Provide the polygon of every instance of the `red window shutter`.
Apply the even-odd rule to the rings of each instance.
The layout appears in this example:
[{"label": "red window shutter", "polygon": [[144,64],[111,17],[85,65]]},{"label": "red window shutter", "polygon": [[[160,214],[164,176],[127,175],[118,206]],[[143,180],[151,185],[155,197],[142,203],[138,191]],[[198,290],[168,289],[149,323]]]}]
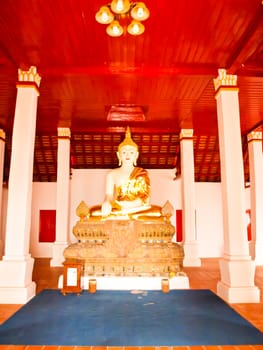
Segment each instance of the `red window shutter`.
[{"label": "red window shutter", "polygon": [[176,241],[178,242],[182,242],[183,238],[182,227],[182,210],[180,209],[181,210],[176,210]]},{"label": "red window shutter", "polygon": [[39,242],[55,242],[56,224],[56,210],[40,210],[39,221]]},{"label": "red window shutter", "polygon": [[248,241],[251,241],[252,240],[251,229],[251,211],[249,208],[247,211],[246,209],[247,221],[247,235]]}]

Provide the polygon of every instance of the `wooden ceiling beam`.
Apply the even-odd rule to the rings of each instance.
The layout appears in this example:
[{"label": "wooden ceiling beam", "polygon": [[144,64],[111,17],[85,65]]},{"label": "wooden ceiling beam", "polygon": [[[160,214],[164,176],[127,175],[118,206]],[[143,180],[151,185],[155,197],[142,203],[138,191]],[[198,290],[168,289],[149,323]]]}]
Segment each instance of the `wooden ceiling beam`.
[{"label": "wooden ceiling beam", "polygon": [[[236,51],[229,60],[229,64],[228,73],[231,74],[245,75],[249,74],[248,71],[250,71],[252,67],[247,66],[246,63],[249,59],[257,50],[261,46],[262,49],[263,41],[262,35],[263,29],[263,23],[262,19],[263,5],[260,10],[255,21],[251,22],[251,26],[240,42]],[[263,72],[263,66],[261,61],[261,72]],[[257,65],[257,69],[258,71],[260,66]],[[256,76],[259,74],[257,72]]]},{"label": "wooden ceiling beam", "polygon": [[215,64],[199,64],[175,64],[173,67],[169,66],[165,67],[155,66],[129,66],[122,64],[113,67],[109,65],[108,66],[104,66],[66,67],[57,67],[39,68],[39,74],[42,76],[49,77],[84,76],[91,76],[124,75],[135,75],[146,77],[169,76],[185,75],[194,76],[207,76],[216,77],[218,68]]}]

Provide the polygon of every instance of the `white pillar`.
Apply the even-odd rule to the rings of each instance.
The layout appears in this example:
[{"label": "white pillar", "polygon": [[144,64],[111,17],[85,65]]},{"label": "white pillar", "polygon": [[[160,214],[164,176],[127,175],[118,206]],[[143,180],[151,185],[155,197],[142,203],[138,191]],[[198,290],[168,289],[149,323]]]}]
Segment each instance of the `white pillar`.
[{"label": "white pillar", "polygon": [[[5,143],[5,133],[1,128],[0,130],[0,223],[4,222],[3,221],[2,204],[2,198],[3,180],[4,167],[4,163]],[[0,224],[0,259],[2,258],[4,251],[4,241],[3,226],[4,225]]]},{"label": "white pillar", "polygon": [[245,211],[245,196],[243,162],[241,137],[238,94],[237,81],[236,76],[231,75],[227,75],[225,69],[219,69],[219,75],[214,81],[215,88],[216,92],[215,96],[217,104],[218,124],[220,151],[221,175],[222,189],[224,237],[224,254],[220,262],[221,281],[218,282],[217,289],[218,295],[228,302],[232,303],[253,302],[259,302],[260,298],[260,290],[254,285],[255,269],[255,265],[249,254],[249,247],[247,237],[247,233]]},{"label": "white pillar", "polygon": [[53,256],[51,262],[51,266],[62,266],[64,259],[63,255],[64,249],[68,246],[69,228],[69,212],[70,190],[70,128],[58,128],[58,144],[57,167],[57,189],[56,212],[56,240],[53,246]]},{"label": "white pillar", "polygon": [[31,212],[32,190],[34,148],[36,123],[37,101],[39,94],[40,79],[35,67],[31,67],[28,71],[21,71],[19,68],[19,81],[17,84],[17,96],[12,139],[12,148],[9,179],[6,232],[5,243],[5,254],[0,264],[0,303],[25,303],[35,295],[35,284],[32,280],[32,275],[34,259],[30,256],[29,250]]},{"label": "white pillar", "polygon": [[180,135],[180,143],[181,163],[182,185],[182,212],[183,216],[182,218],[184,253],[184,257],[183,266],[201,266],[201,261],[199,257],[199,244],[197,240],[196,229],[196,213],[195,190],[195,179],[194,162],[193,139],[193,129],[182,129]]},{"label": "white pillar", "polygon": [[251,209],[251,227],[252,239],[250,243],[250,252],[253,259],[255,259],[256,265],[263,265],[263,214],[262,216],[263,208],[263,164],[262,141],[262,131],[253,131],[247,136],[248,142],[249,159],[250,179],[250,187]]}]

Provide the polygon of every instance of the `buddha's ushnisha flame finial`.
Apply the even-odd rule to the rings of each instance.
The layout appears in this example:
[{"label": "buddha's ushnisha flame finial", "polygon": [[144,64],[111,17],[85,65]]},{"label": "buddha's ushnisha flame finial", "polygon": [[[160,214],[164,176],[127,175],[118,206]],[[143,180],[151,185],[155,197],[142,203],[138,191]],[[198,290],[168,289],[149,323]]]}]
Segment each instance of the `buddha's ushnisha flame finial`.
[{"label": "buddha's ushnisha flame finial", "polygon": [[138,149],[138,145],[132,140],[131,135],[130,129],[131,128],[127,127],[125,135],[125,139],[119,144],[118,148],[118,152],[120,151],[122,147],[127,146],[131,146],[136,148],[137,151]]}]

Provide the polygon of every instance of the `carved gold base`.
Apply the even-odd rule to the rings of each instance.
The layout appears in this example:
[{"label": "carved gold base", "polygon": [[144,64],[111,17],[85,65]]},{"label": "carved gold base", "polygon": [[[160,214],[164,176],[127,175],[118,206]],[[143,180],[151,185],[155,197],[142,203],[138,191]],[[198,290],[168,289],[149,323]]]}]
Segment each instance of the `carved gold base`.
[{"label": "carved gold base", "polygon": [[148,223],[126,220],[111,220],[103,222],[91,222],[87,221],[78,222],[73,231],[79,242],[71,245],[65,249],[64,254],[65,259],[79,259],[84,260],[84,275],[95,276],[169,276],[178,274],[182,269],[184,254],[182,246],[176,243],[170,242],[176,229],[169,223],[146,222]]}]

